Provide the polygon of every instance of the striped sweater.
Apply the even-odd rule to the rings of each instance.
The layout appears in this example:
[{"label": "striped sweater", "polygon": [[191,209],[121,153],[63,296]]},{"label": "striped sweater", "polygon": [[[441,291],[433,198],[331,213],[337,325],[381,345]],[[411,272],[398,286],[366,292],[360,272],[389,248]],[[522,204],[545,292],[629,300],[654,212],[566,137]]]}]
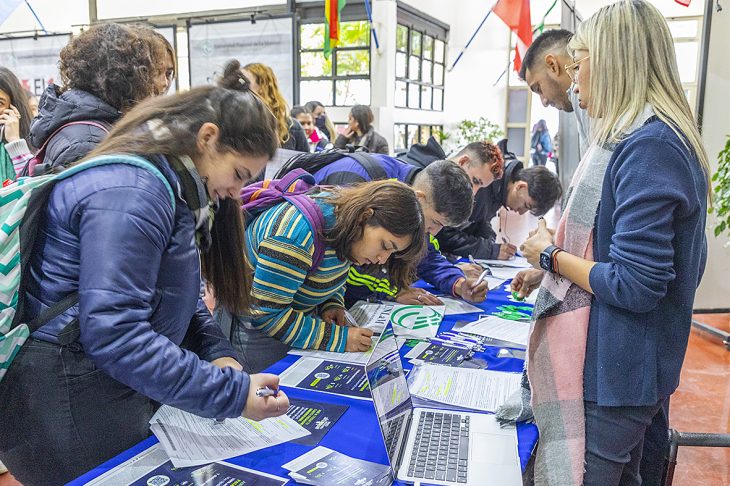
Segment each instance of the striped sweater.
[{"label": "striped sweater", "polygon": [[[310,274],[313,260],[314,248],[312,229],[308,220],[295,206],[287,202],[283,202],[259,214],[246,230],[246,246],[248,261],[254,272],[252,295],[255,300],[251,321],[253,327],[293,347],[303,349],[316,349],[345,352],[348,328],[326,323],[317,316],[330,307],[344,307],[344,288],[351,262],[339,260],[333,248],[327,248],[320,266]],[[320,197],[316,197],[325,219],[325,232],[333,226],[335,221],[334,208]]]}]

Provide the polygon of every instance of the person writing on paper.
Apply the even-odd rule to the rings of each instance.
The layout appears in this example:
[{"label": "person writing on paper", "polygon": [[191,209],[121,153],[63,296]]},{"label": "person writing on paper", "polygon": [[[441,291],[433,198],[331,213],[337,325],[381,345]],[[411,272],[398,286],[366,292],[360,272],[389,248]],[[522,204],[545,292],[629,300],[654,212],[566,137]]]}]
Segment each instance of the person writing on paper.
[{"label": "person writing on paper", "polygon": [[580,26],[568,45],[574,61],[565,69],[573,74],[581,107],[587,109],[592,121],[591,145],[577,170],[563,216],[554,236],[543,222],[521,248],[532,265],[546,271],[534,311],[536,321],[530,337],[528,367],[534,415],[541,434],[535,469],[536,478],[561,477],[576,485],[660,484],[668,442],[668,400],[677,387],[690,329],[694,297],[707,261],[705,226],[710,187],[708,157],[681,84],[670,29],[658,9],[644,0],[624,0],[602,8]]},{"label": "person writing on paper", "polygon": [[[344,301],[345,283],[351,265],[384,264],[396,285],[407,287],[415,278],[415,262],[419,261],[424,247],[424,219],[417,197],[411,188],[401,182],[388,180],[367,183],[347,188],[327,188],[310,196],[323,212],[325,226],[321,230],[326,246],[323,259],[317,268],[312,268],[315,248],[312,226],[299,208],[289,202],[283,202],[265,210],[255,217],[246,230],[246,260],[253,272],[252,297],[254,301],[252,314],[233,316],[231,327],[232,339],[248,370],[262,370],[285,356],[291,347],[339,352],[367,351],[371,344],[372,330],[346,326]],[[219,320],[228,317],[219,314]]]},{"label": "person writing on paper", "polygon": [[78,295],[66,310],[32,333],[0,382],[0,459],[22,484],[64,484],[148,437],[150,420],[158,404],[167,404],[200,416],[215,418],[247,417],[254,420],[285,414],[289,402],[282,391],[276,397],[256,397],[255,390],[266,386],[278,390],[278,376],[244,374],[236,353],[201,300],[201,273],[215,286],[219,302],[237,313],[247,310],[251,285],[244,263],[242,222],[237,197],[244,184],[262,170],[278,146],[273,118],[260,100],[241,85],[239,91],[207,86],[174,95],[145,100],[130,111],[86,160],[90,162],[113,161],[68,175],[52,188],[28,267],[27,280],[20,288],[20,322],[28,322],[53,305]]},{"label": "person writing on paper", "polygon": [[475,196],[474,208],[467,224],[457,227],[446,227],[437,237],[442,251],[465,259],[470,255],[479,259],[495,259],[506,260],[512,258],[517,250],[516,246],[506,241],[497,242],[497,234],[492,227],[491,221],[502,206],[521,215],[528,212],[537,216],[543,215],[552,208],[563,192],[558,177],[543,166],[523,168],[523,164],[504,148],[505,168],[503,178],[478,191]]},{"label": "person writing on paper", "polygon": [[[458,225],[467,220],[473,205],[472,185],[466,171],[451,161],[435,161],[422,169],[385,155],[373,154],[369,159],[381,169],[382,176],[407,183],[414,190],[423,211],[429,238],[427,253],[417,265],[417,276],[442,293],[471,302],[484,302],[489,287],[486,282],[476,283],[476,277],[467,277],[461,269],[447,260],[439,251],[437,242],[434,237],[446,225]],[[348,307],[360,300],[374,299],[379,300],[394,300],[402,304],[423,305],[442,305],[442,301],[424,289],[412,287],[396,287],[390,280],[386,269],[379,265],[356,266],[350,267],[345,298]],[[371,180],[371,176],[364,166],[353,157],[345,156],[327,165],[313,174],[316,183],[327,185],[349,185]]]}]

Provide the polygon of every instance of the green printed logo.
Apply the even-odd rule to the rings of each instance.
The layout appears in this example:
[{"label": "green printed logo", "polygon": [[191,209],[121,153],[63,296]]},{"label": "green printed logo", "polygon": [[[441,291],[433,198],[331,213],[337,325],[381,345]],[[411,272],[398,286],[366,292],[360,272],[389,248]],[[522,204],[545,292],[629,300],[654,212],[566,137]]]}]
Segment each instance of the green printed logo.
[{"label": "green printed logo", "polygon": [[433,309],[429,307],[412,305],[414,306],[403,306],[393,311],[389,317],[394,326],[399,326],[407,329],[416,330],[435,326],[439,326],[442,319],[441,315]]}]

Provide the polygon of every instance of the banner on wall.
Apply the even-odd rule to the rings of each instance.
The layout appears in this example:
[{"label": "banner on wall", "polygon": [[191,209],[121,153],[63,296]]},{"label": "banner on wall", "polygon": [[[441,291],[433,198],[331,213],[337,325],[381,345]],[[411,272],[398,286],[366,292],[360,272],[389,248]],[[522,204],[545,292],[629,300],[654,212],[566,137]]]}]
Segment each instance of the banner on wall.
[{"label": "banner on wall", "polygon": [[294,74],[293,69],[293,18],[287,17],[271,19],[256,19],[255,23],[243,21],[201,24],[190,26],[188,31],[189,37],[190,79],[192,87],[209,84],[214,84],[223,71],[226,62],[232,59],[238,59],[243,66],[250,63],[262,63],[271,67],[277,77],[280,89],[290,106],[293,99]]},{"label": "banner on wall", "polygon": [[40,96],[49,83],[61,84],[58,66],[60,50],[68,43],[71,34],[60,34],[43,36],[4,39],[0,40],[0,65],[8,68],[14,72],[25,88],[36,96]]}]

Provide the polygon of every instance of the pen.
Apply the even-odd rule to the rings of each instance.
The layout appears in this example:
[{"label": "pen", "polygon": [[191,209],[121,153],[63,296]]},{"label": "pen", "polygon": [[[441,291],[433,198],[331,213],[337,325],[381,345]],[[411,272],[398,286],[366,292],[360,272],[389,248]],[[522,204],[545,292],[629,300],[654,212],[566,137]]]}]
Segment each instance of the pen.
[{"label": "pen", "polygon": [[466,346],[472,350],[476,350],[483,351],[483,347],[480,343],[472,341],[464,340],[450,336],[449,337],[448,341],[454,343],[460,344]]},{"label": "pen", "polygon": [[487,276],[491,276],[491,270],[488,268],[486,268],[479,277],[473,285],[472,283],[471,289],[473,289],[477,287]]},{"label": "pen", "polygon": [[278,389],[276,390],[272,389],[267,386],[260,388],[256,390],[256,396],[259,397],[276,396],[277,392],[278,394]]},{"label": "pen", "polygon": [[474,339],[463,336],[460,334],[452,332],[445,332],[440,335],[441,336],[446,336],[450,339],[455,339],[476,344],[481,344],[479,341]]},{"label": "pen", "polygon": [[436,338],[428,338],[429,342],[435,343],[447,347],[453,347],[458,349],[471,350],[471,347],[465,344],[459,343],[452,341]]},{"label": "pen", "polygon": [[345,310],[345,314],[344,312],[346,322],[348,326],[355,327],[359,327],[359,325],[355,318],[348,312],[350,311]]}]

